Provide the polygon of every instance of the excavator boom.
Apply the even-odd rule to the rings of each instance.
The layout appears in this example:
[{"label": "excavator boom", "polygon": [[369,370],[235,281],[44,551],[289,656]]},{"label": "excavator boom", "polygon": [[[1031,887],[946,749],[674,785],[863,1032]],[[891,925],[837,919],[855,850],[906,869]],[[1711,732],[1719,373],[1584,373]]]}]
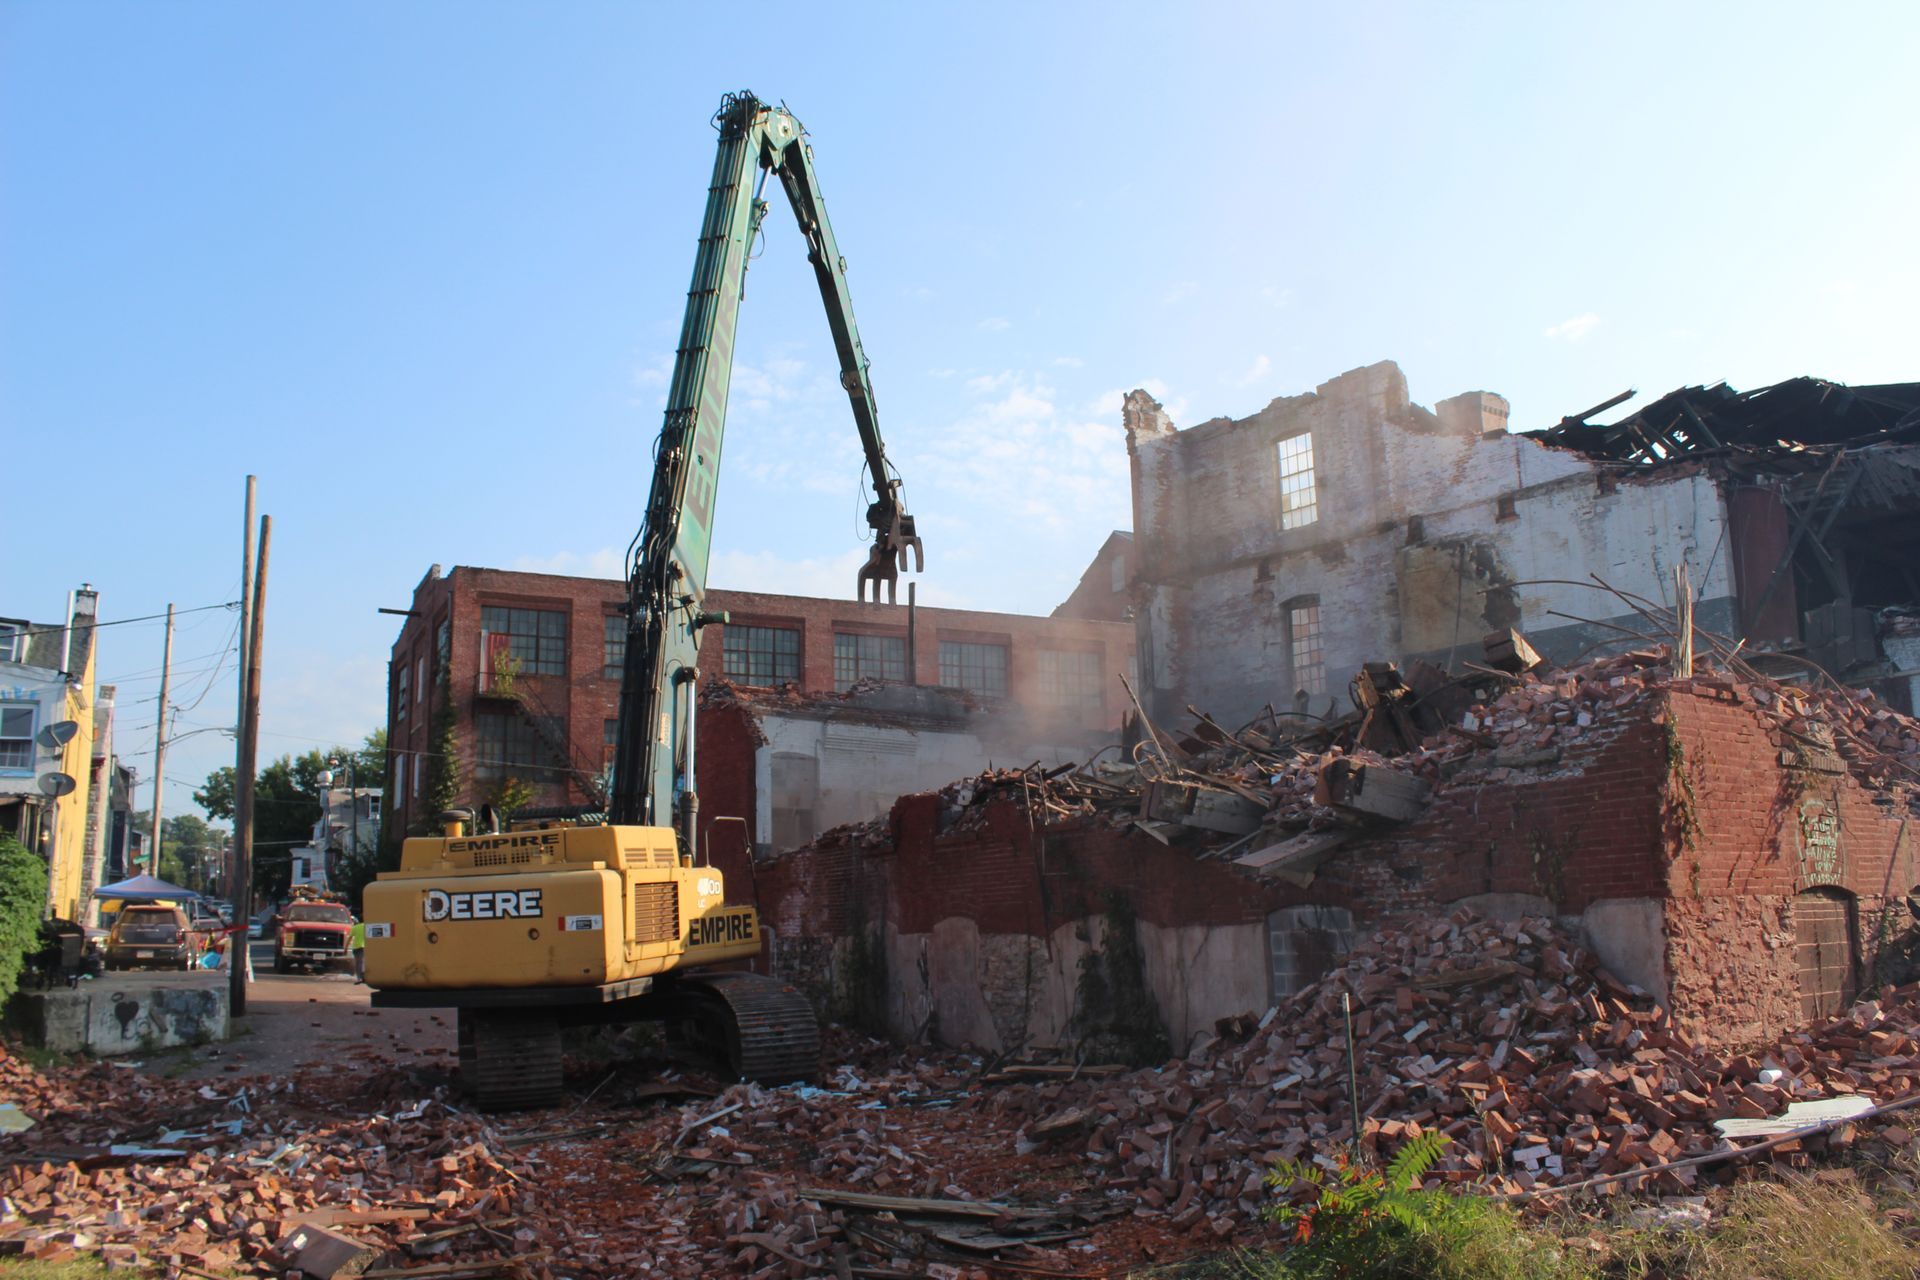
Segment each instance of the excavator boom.
[{"label": "excavator boom", "polygon": [[697,664],[702,627],[722,619],[704,609],[717,484],[739,307],[751,247],[767,210],[753,181],[759,171],[778,174],[808,247],[875,495],[867,515],[875,540],[858,586],[892,588],[911,551],[916,571],[924,567],[922,545],[899,497],[900,479],[888,462],[846,278],[802,126],[789,112],[742,93],[727,95],[714,119],[720,138],[655,464],[646,518],[629,556],[628,627],[608,820],[617,824],[673,824],[692,849],[699,805],[693,783]]}]

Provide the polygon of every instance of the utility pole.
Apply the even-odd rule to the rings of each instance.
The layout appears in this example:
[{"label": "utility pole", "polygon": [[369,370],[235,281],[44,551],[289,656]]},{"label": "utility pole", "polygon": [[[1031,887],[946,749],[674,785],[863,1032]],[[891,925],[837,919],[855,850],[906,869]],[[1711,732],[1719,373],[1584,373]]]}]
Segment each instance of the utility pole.
[{"label": "utility pole", "polygon": [[[241,911],[239,894],[240,838],[237,809],[239,772],[241,763],[240,728],[245,716],[255,551],[256,477],[250,474],[246,478],[243,523],[243,553],[240,598],[241,603],[237,636],[236,680],[237,696],[235,727],[235,830],[228,866],[229,898],[235,905],[236,925],[243,927],[242,939],[249,918]],[[233,950],[236,961],[240,956],[239,950]]]},{"label": "utility pole", "polygon": [[[236,775],[236,842],[238,885],[237,910],[241,923],[251,919],[253,901],[252,882],[253,878],[252,853],[254,790],[257,755],[263,638],[263,625],[271,527],[271,516],[260,517],[260,532],[249,619],[243,718],[239,726],[239,762]],[[243,957],[236,954],[230,977],[230,1016],[246,1014],[246,969]],[[246,946],[244,930],[238,939]]]},{"label": "utility pole", "polygon": [[171,653],[174,635],[174,604],[168,603],[162,672],[156,728],[155,769],[150,817],[150,836],[152,844],[148,862],[148,873],[157,876],[160,850],[165,754],[167,742],[167,715],[170,681]]}]

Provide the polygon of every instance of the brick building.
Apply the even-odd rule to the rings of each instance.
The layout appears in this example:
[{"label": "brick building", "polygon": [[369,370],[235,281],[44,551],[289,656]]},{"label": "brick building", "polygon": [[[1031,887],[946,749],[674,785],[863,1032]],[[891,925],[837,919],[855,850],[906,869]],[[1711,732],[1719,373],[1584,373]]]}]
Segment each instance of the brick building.
[{"label": "brick building", "polygon": [[1424,813],[1401,826],[1361,828],[1313,860],[1216,855],[1206,842],[1170,845],[1104,819],[1053,820],[1001,799],[964,818],[940,794],[903,797],[884,827],[850,827],[754,869],[774,969],[812,987],[824,1002],[874,962],[846,963],[872,936],[881,938],[885,1015],[895,1034],[996,1050],[1068,1039],[1081,959],[1101,938],[1105,893],[1124,893],[1136,915],[1148,981],[1176,1047],[1220,1018],[1264,1009],[1312,980],[1341,954],[1354,932],[1397,918],[1430,918],[1462,904],[1490,914],[1552,916],[1578,932],[1617,976],[1655,995],[1690,1036],[1729,1046],[1762,1038],[1850,999],[1913,926],[1902,898],[1920,877],[1909,819],[1920,797],[1912,783],[1887,780],[1885,764],[1809,744],[1835,739],[1816,715],[1783,722],[1766,714],[1768,690],[1724,680],[1672,681],[1543,750],[1481,749],[1452,765]]},{"label": "brick building", "polygon": [[1888,627],[1899,607],[1920,604],[1920,582],[1909,572],[1920,538],[1920,383],[1851,387],[1805,377],[1739,394],[1726,386],[1680,388],[1616,423],[1590,424],[1595,409],[1541,432],[1510,433],[1506,400],[1473,390],[1425,408],[1413,402],[1400,368],[1386,361],[1339,375],[1306,394],[1277,398],[1256,414],[1178,428],[1147,392],[1131,392],[1123,404],[1134,504],[1134,591],[1147,710],[1158,720],[1191,705],[1238,725],[1268,706],[1346,704],[1347,682],[1365,661],[1428,659],[1446,668],[1490,631],[1518,626],[1547,658],[1564,661],[1639,628],[1640,617],[1594,585],[1593,576],[1648,601],[1672,602],[1675,567],[1689,567],[1697,626],[1745,642],[1749,660],[1788,674],[1810,659],[1855,684],[1895,679],[1903,707],[1910,687]]},{"label": "brick building", "polygon": [[[704,829],[716,819],[746,819],[748,843],[771,848],[774,785],[798,797],[779,807],[793,823],[803,811],[821,815],[792,830],[802,840],[833,822],[877,815],[900,794],[937,781],[921,776],[890,790],[860,781],[891,758],[922,755],[959,777],[997,758],[1004,764],[1036,742],[1048,756],[1110,739],[1128,704],[1118,677],[1132,668],[1133,630],[1128,624],[712,590],[705,603],[731,619],[704,632],[702,679],[783,692],[744,720],[734,699],[718,719],[701,711],[698,763]],[[487,800],[512,779],[531,787],[534,806],[603,804],[625,643],[624,582],[460,566],[443,575],[436,564],[416,587],[408,616],[391,653],[388,722],[392,772],[386,796],[398,830],[414,830],[432,819],[424,804],[437,740],[452,736],[461,804]],[[781,749],[758,754],[770,729],[788,721],[801,727],[780,735]],[[886,689],[919,687],[904,703]],[[798,768],[807,751],[815,758],[811,773]],[[740,827],[725,836],[738,849]]]}]

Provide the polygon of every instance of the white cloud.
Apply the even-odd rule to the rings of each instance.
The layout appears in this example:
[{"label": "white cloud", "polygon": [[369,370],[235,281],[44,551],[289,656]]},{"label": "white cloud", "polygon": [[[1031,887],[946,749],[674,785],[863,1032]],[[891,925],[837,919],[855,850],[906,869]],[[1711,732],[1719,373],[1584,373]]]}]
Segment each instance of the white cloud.
[{"label": "white cloud", "polygon": [[624,549],[607,547],[586,552],[560,551],[544,556],[525,555],[515,558],[510,567],[515,571],[607,579],[621,579],[625,578]]},{"label": "white cloud", "polygon": [[1588,312],[1547,327],[1543,334],[1550,339],[1578,342],[1590,334],[1602,322],[1596,313]]},{"label": "white cloud", "polygon": [[1199,282],[1192,279],[1184,279],[1174,283],[1164,294],[1162,300],[1163,305],[1173,305],[1184,301],[1196,295],[1200,288]]},{"label": "white cloud", "polygon": [[1071,530],[1088,523],[1105,528],[1123,526],[1129,518],[1130,496],[1126,451],[1115,397],[1110,412],[1087,413],[1063,404],[1059,391],[1043,377],[1025,370],[1008,370],[968,380],[969,401],[952,424],[935,434],[921,450],[922,472],[948,494],[948,514],[954,497],[971,506],[970,517],[996,530],[1021,530],[1023,539],[1039,532]]},{"label": "white cloud", "polygon": [[1084,362],[1081,358],[1069,355],[1054,356],[1052,363],[1056,366],[1067,368],[1079,368],[1083,366]]},{"label": "white cloud", "polygon": [[1295,292],[1291,289],[1280,289],[1273,286],[1264,286],[1259,291],[1259,296],[1265,301],[1277,308],[1283,308],[1290,304]]},{"label": "white cloud", "polygon": [[1246,372],[1234,381],[1233,385],[1240,387],[1249,387],[1262,378],[1271,370],[1271,361],[1267,355],[1261,354],[1256,357]]},{"label": "white cloud", "polygon": [[861,548],[853,548],[831,556],[794,559],[765,551],[720,550],[713,555],[708,577],[709,587],[728,590],[821,597],[832,599],[853,599],[859,569],[866,561],[866,551]]},{"label": "white cloud", "polygon": [[1011,371],[1004,371],[996,374],[977,375],[966,380],[965,386],[968,390],[977,394],[983,394],[998,390],[1011,384],[1015,376]]},{"label": "white cloud", "polygon": [[635,368],[632,377],[635,386],[646,388],[664,388],[670,380],[674,357],[670,354],[661,353],[653,356]]},{"label": "white cloud", "polygon": [[994,316],[981,319],[977,326],[980,330],[992,332],[1004,331],[1011,327],[1011,321],[1004,317]]}]

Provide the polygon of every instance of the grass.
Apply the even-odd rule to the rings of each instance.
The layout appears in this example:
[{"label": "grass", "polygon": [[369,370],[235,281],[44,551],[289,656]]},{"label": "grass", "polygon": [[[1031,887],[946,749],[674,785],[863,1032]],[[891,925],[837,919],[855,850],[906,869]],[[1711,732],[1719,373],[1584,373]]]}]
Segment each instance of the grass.
[{"label": "grass", "polygon": [[1619,1222],[1586,1224],[1574,1219],[1545,1222],[1525,1221],[1502,1205],[1477,1200],[1443,1255],[1421,1255],[1388,1244],[1372,1256],[1338,1272],[1308,1265],[1298,1251],[1235,1251],[1136,1272],[1135,1280],[1325,1280],[1362,1277],[1449,1280],[1911,1280],[1920,1274],[1920,1246],[1890,1226],[1887,1210],[1909,1214],[1919,1206],[1920,1161],[1903,1155],[1893,1168],[1854,1165],[1811,1176],[1785,1172],[1708,1193],[1712,1224],[1702,1231],[1635,1230]]},{"label": "grass", "polygon": [[1920,1248],[1887,1225],[1874,1201],[1854,1181],[1829,1182],[1798,1176],[1790,1181],[1753,1181],[1731,1189],[1715,1207],[1714,1225],[1707,1231],[1687,1233],[1629,1232],[1616,1239],[1604,1274],[1608,1280],[1882,1280],[1909,1280],[1920,1272]]},{"label": "grass", "polygon": [[146,1270],[136,1272],[125,1270],[109,1271],[97,1255],[86,1255],[63,1261],[53,1262],[30,1259],[0,1259],[0,1276],[8,1280],[128,1280],[130,1276],[138,1280],[160,1275],[160,1271]]}]

